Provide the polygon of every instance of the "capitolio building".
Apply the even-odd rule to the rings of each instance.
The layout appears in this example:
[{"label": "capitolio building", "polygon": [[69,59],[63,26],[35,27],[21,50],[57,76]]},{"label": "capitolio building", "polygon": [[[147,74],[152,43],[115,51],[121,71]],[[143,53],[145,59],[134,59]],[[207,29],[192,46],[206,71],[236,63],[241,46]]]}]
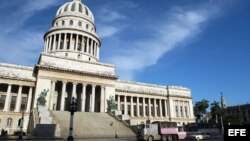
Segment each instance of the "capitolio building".
[{"label": "capitolio building", "polygon": [[[54,124],[59,127],[63,133],[63,119],[69,116],[68,107],[72,97],[76,98],[78,119],[74,121],[79,125],[88,119],[81,120],[87,114],[90,118],[101,114],[100,120],[104,120],[106,116],[111,116],[110,111],[112,111],[114,118],[121,118],[120,122],[129,121],[127,126],[136,125],[147,120],[154,121],[168,121],[177,122],[179,126],[194,122],[193,107],[192,103],[191,90],[187,88],[178,86],[166,86],[128,81],[119,79],[115,72],[115,66],[111,64],[102,63],[99,57],[101,46],[101,41],[96,32],[96,27],[94,17],[90,9],[80,0],[71,0],[60,7],[52,21],[52,26],[44,35],[44,48],[40,55],[39,59],[33,67],[24,66],[13,64],[0,63],[0,127],[7,130],[11,134],[19,129],[18,120],[23,116],[24,117],[23,128],[24,132],[29,132],[30,128],[35,128],[36,124]],[[39,109],[38,99],[42,93],[46,94],[45,98],[46,103],[44,108]],[[115,107],[110,109],[109,101],[113,100]],[[65,123],[68,127],[68,119],[65,119]],[[103,122],[98,125],[100,126],[106,122]]]}]

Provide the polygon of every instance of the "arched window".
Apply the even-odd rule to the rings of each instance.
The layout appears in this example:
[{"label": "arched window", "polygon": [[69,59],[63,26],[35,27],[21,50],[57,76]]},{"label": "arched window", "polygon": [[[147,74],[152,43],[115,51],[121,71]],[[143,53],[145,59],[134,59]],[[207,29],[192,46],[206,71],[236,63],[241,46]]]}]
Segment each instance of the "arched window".
[{"label": "arched window", "polygon": [[68,11],[68,6],[67,4],[64,10],[65,12]]},{"label": "arched window", "polygon": [[79,12],[83,13],[82,12],[82,6],[79,2]]},{"label": "arched window", "polygon": [[62,24],[63,25],[65,25],[65,21],[63,19]]},{"label": "arched window", "polygon": [[75,11],[75,4],[74,2],[71,8],[71,11]]},{"label": "arched window", "polygon": [[7,121],[7,127],[11,127],[12,125],[12,118],[8,118]]},{"label": "arched window", "polygon": [[87,16],[89,15],[88,10],[85,6],[85,12]]},{"label": "arched window", "polygon": [[78,22],[78,26],[82,27],[80,26],[82,26],[82,22],[80,21]]},{"label": "arched window", "polygon": [[70,25],[73,25],[73,20],[70,20]]},{"label": "arched window", "polygon": [[89,26],[87,23],[86,28],[88,31]]}]

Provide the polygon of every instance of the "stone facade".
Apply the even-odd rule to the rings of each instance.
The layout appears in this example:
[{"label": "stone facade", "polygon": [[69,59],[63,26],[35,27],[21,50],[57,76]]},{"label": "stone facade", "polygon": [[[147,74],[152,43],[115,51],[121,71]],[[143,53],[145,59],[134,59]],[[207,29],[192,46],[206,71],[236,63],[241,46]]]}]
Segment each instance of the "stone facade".
[{"label": "stone facade", "polygon": [[28,129],[29,116],[32,109],[37,107],[37,99],[44,90],[48,91],[46,98],[46,108],[50,110],[67,111],[69,103],[72,97],[76,98],[78,112],[108,112],[109,106],[107,102],[112,96],[115,100],[116,108],[116,112],[130,117],[132,123],[136,124],[149,119],[153,121],[159,120],[164,121],[174,121],[180,124],[194,122],[192,99],[190,89],[176,86],[163,86],[134,82],[119,80],[115,73],[115,66],[110,64],[106,64],[99,62],[99,51],[101,43],[95,32],[95,27],[94,18],[90,10],[79,0],[74,0],[60,7],[53,22],[53,26],[44,36],[44,50],[41,54],[35,68],[8,64],[0,63],[0,123],[1,127],[7,129],[12,133],[18,129],[18,120],[24,112],[24,130]]}]

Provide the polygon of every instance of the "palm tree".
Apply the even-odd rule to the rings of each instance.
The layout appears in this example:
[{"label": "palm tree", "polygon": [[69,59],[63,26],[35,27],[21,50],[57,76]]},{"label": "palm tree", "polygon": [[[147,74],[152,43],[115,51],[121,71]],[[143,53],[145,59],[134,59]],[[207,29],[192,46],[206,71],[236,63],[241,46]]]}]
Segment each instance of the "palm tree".
[{"label": "palm tree", "polygon": [[198,120],[202,119],[200,118],[203,117],[204,117],[207,112],[207,108],[209,107],[209,101],[205,99],[201,99],[203,100],[196,102],[194,108],[194,112]]},{"label": "palm tree", "polygon": [[218,123],[218,116],[221,115],[221,108],[219,104],[219,102],[215,101],[212,103],[211,104],[211,109],[210,107],[211,111],[212,119],[217,125]]}]

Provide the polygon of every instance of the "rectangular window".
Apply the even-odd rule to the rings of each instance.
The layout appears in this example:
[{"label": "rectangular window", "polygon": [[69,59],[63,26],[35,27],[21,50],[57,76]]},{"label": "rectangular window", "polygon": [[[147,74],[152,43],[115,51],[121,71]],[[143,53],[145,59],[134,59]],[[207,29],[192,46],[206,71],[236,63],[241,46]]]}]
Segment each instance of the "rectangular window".
[{"label": "rectangular window", "polygon": [[3,110],[5,102],[6,96],[7,95],[0,95],[0,110]]},{"label": "rectangular window", "polygon": [[185,116],[188,117],[187,107],[185,107]]},{"label": "rectangular window", "polygon": [[10,111],[14,111],[16,104],[17,100],[17,96],[12,96],[11,100]]},{"label": "rectangular window", "polygon": [[183,112],[183,106],[180,106],[180,109],[181,117],[184,117]]},{"label": "rectangular window", "polygon": [[175,109],[176,117],[179,117],[178,106],[175,106]]},{"label": "rectangular window", "polygon": [[21,107],[20,111],[25,111],[27,106],[27,97],[22,97],[21,106]]}]

